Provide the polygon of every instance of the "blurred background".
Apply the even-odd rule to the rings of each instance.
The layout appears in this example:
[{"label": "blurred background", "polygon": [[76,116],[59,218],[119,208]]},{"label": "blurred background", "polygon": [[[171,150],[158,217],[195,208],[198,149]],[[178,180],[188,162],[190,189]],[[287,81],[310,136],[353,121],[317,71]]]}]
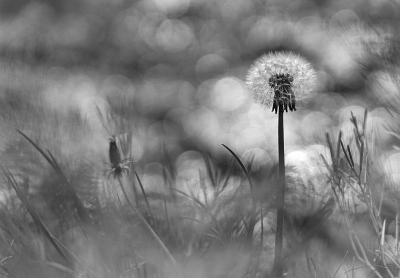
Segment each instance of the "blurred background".
[{"label": "blurred background", "polygon": [[[235,152],[247,166],[255,186],[259,186],[265,217],[257,223],[256,232],[265,224],[265,256],[270,256],[275,229],[273,197],[274,176],[277,172],[277,115],[254,101],[245,86],[246,73],[256,58],[271,51],[292,51],[301,55],[312,64],[317,73],[315,90],[309,99],[296,105],[298,111],[285,113],[285,145],[288,182],[287,211],[295,215],[321,210],[322,202],[315,195],[325,196],[331,189],[327,184],[327,172],[320,155],[324,155],[328,164],[332,163],[326,141],[327,131],[335,143],[341,129],[344,144],[355,150],[354,125],[349,119],[354,115],[361,134],[367,138],[369,154],[374,168],[372,184],[397,186],[400,179],[399,38],[400,2],[393,0],[362,0],[352,1],[330,0],[129,0],[0,0],[0,166],[7,168],[51,231],[89,261],[101,253],[112,258],[125,251],[133,240],[140,256],[151,249],[147,231],[140,231],[134,213],[129,214],[116,181],[103,173],[109,169],[109,138],[116,136],[122,157],[134,160],[130,175],[123,175],[126,188],[134,192],[132,199],[155,229],[177,258],[191,257],[194,238],[204,236],[203,230],[196,228],[204,212],[190,199],[176,199],[170,187],[189,192],[205,203],[219,194],[214,182],[222,184],[221,225],[234,240],[243,236],[242,218],[230,226],[229,218],[247,217],[251,201],[249,186],[242,171],[223,144]],[[19,265],[25,265],[24,256],[35,266],[37,257],[52,258],[53,247],[44,248],[45,241],[35,234],[25,208],[2,175],[0,219],[4,220],[0,234],[3,244],[2,255],[9,253],[15,234],[27,235],[26,240],[15,238],[20,251],[13,252],[22,259],[9,261],[18,271]],[[54,157],[87,211],[94,228],[88,234],[93,243],[87,243],[88,238],[76,233],[73,198],[47,161],[16,129],[21,131]],[[233,277],[234,266],[242,267],[243,257],[233,263],[224,265],[211,258],[209,262],[223,265],[227,276],[212,275],[199,277]],[[331,257],[317,256],[328,268],[336,267]],[[340,248],[347,250],[349,245],[338,229]],[[30,256],[19,242],[24,242],[37,252]],[[106,268],[112,264],[107,258],[94,265]],[[155,218],[151,217],[150,205],[143,200],[144,192],[148,194]],[[141,192],[134,171],[139,175],[145,189]],[[196,223],[178,218],[182,215],[196,219]],[[368,113],[365,128],[363,122],[366,109]],[[343,257],[335,256],[338,266]],[[326,234],[338,230],[335,225]],[[33,275],[32,277],[58,277],[53,276]],[[333,253],[330,245],[325,253]],[[25,270],[31,275],[30,264]]]},{"label": "blurred background", "polygon": [[[204,168],[203,153],[209,154],[223,168],[231,156],[221,144],[227,145],[244,160],[254,159],[252,171],[277,160],[277,116],[268,109],[254,103],[244,84],[246,73],[254,60],[264,53],[283,50],[299,53],[309,60],[317,72],[317,84],[313,96],[306,102],[299,104],[298,112],[285,114],[286,163],[304,169],[316,166],[320,152],[330,159],[325,144],[325,133],[330,132],[335,138],[341,129],[345,136],[352,137],[351,111],[360,121],[368,108],[368,130],[375,135],[371,146],[378,150],[386,171],[395,178],[399,177],[400,154],[397,69],[398,65],[398,2],[389,0],[329,1],[304,0],[300,1],[258,1],[222,0],[218,1],[164,0],[131,1],[121,0],[89,0],[53,1],[1,0],[0,5],[0,70],[1,124],[0,146],[5,162],[12,166],[28,163],[18,142],[25,144],[15,130],[19,129],[66,161],[89,160],[93,163],[107,163],[108,139],[114,134],[121,140],[129,135],[129,154],[136,163],[137,171],[144,175],[145,183],[156,183],[162,180],[162,161],[166,154],[183,178],[189,169]],[[37,173],[33,166],[26,166],[24,170]]]}]

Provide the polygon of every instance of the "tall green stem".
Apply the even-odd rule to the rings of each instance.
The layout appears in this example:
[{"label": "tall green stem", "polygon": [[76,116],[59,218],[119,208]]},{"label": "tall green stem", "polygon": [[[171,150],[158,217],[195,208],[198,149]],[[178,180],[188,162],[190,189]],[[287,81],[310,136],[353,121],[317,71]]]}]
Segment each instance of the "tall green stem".
[{"label": "tall green stem", "polygon": [[274,271],[275,277],[283,277],[283,265],[282,258],[283,236],[284,212],[285,179],[285,168],[284,145],[284,127],[283,118],[284,108],[282,104],[279,104],[278,131],[278,141],[279,163],[279,179],[277,191],[277,222],[275,242],[275,250],[274,267]]}]

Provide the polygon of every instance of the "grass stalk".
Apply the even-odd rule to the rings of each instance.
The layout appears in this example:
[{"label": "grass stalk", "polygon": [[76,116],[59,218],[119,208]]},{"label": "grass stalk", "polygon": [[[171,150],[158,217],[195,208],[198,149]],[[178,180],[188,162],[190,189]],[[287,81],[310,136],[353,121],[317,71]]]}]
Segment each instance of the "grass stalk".
[{"label": "grass stalk", "polygon": [[223,144],[222,144],[234,157],[239,164],[247,179],[248,180],[251,192],[252,199],[251,216],[248,226],[249,227],[248,232],[248,239],[251,243],[252,241],[254,231],[256,215],[257,200],[256,199],[254,187],[249,173],[247,169],[243,163],[237,155],[230,148]]},{"label": "grass stalk", "polygon": [[147,194],[146,194],[142,183],[136,171],[135,170],[135,175],[137,179],[142,192],[142,194],[143,194],[147,209],[151,218],[154,219],[152,211],[150,207],[149,200],[148,202]]}]

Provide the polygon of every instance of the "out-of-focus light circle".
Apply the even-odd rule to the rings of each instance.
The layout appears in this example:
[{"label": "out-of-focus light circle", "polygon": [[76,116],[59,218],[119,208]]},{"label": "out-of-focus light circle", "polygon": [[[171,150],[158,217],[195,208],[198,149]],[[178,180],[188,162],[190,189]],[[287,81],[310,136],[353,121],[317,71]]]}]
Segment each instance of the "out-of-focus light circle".
[{"label": "out-of-focus light circle", "polygon": [[384,162],[384,170],[387,175],[391,178],[392,178],[392,181],[396,183],[400,182],[400,153],[398,152],[391,154]]},{"label": "out-of-focus light circle", "polygon": [[338,43],[333,42],[328,46],[326,48],[326,55],[324,56],[322,64],[323,64],[330,69],[332,74],[336,79],[339,82],[349,87],[354,87],[359,86],[361,77],[359,72],[360,66],[350,55],[344,47]]},{"label": "out-of-focus light circle", "polygon": [[168,19],[163,22],[157,29],[156,34],[156,40],[160,48],[167,52],[173,53],[177,53],[182,51],[187,48],[194,38],[194,35],[190,27],[182,21],[177,19]]},{"label": "out-of-focus light circle", "polygon": [[233,148],[239,153],[244,152],[250,148],[259,147],[265,147],[267,143],[267,139],[265,135],[261,129],[251,126],[250,126],[244,122],[239,122],[238,124],[234,125],[228,135],[229,145]]},{"label": "out-of-focus light circle", "polygon": [[114,97],[121,96],[128,96],[131,98],[133,97],[135,93],[135,89],[131,81],[127,77],[120,75],[113,75],[108,77],[102,82],[102,83],[99,90],[106,96]]},{"label": "out-of-focus light circle", "polygon": [[262,166],[270,162],[271,158],[269,154],[264,150],[259,148],[253,148],[246,151],[245,151],[241,157],[242,162],[245,163],[252,163],[251,166],[251,171],[256,171]]},{"label": "out-of-focus light circle", "polygon": [[322,161],[320,154],[323,154],[328,164],[331,164],[330,156],[327,153],[325,146],[319,145],[312,145],[305,148],[294,148],[293,151],[289,151],[285,158],[285,164],[293,167],[293,171],[289,172],[290,176],[295,180],[299,181],[309,190],[313,190],[318,193],[322,193],[326,190],[325,186],[326,182],[321,182],[326,179],[326,175],[328,171]]},{"label": "out-of-focus light circle", "polygon": [[355,24],[361,21],[354,11],[348,9],[344,9],[337,12],[331,17],[329,24],[329,28],[333,31],[338,29],[342,30],[343,26],[350,26],[351,24]]},{"label": "out-of-focus light circle", "polygon": [[108,116],[109,110],[110,108],[108,104],[103,98],[95,96],[91,96],[93,97],[87,97],[81,100],[81,114],[84,119],[86,119],[90,126],[93,130],[102,130],[103,126],[102,125],[102,121],[101,116],[105,120]]},{"label": "out-of-focus light circle", "polygon": [[142,180],[143,186],[146,192],[152,192],[165,193],[166,189],[164,185],[163,170],[163,165],[159,163],[153,162],[152,163],[146,164],[144,168],[144,174]]},{"label": "out-of-focus light circle", "polygon": [[389,74],[380,72],[376,73],[370,75],[369,79],[371,83],[371,87],[372,93],[375,97],[379,104],[386,105],[391,105],[396,104],[397,106],[400,102],[398,95],[399,88],[398,87],[397,81],[392,78]]},{"label": "out-of-focus light circle", "polygon": [[386,109],[382,108],[377,108],[373,110],[368,114],[367,123],[367,132],[371,132],[375,134],[375,136],[378,140],[379,144],[383,145],[387,143],[387,141],[391,139],[392,137],[393,136],[386,132],[387,128],[391,126],[395,126],[397,128],[398,123],[398,119],[396,119],[389,114]]},{"label": "out-of-focus light circle", "polygon": [[175,163],[178,174],[179,173],[186,170],[193,169],[191,170],[196,170],[197,174],[199,169],[205,169],[204,160],[202,154],[196,151],[187,151],[183,153],[177,158]]},{"label": "out-of-focus light circle", "polygon": [[346,106],[337,111],[337,119],[339,123],[350,121],[351,115],[352,114],[358,119],[356,120],[362,121],[364,118],[365,108],[368,106],[364,103],[359,103],[362,105],[352,105]]},{"label": "out-of-focus light circle", "polygon": [[165,20],[165,16],[157,12],[150,12],[152,13],[147,13],[141,20],[138,28],[139,34],[143,41],[152,49],[156,49],[158,45],[157,40],[156,33],[157,35],[157,30],[161,23]]},{"label": "out-of-focus light circle", "polygon": [[315,144],[313,145],[307,146],[306,150],[310,153],[312,154],[312,158],[314,162],[317,166],[321,166],[324,167],[324,164],[321,155],[323,155],[327,163],[330,165],[332,164],[332,160],[330,156],[330,152],[329,148],[321,144]]},{"label": "out-of-focus light circle", "polygon": [[192,84],[188,82],[184,81],[183,80],[182,84],[179,89],[179,99],[182,106],[186,108],[190,108],[194,106],[196,102],[196,90]]},{"label": "out-of-focus light circle", "polygon": [[267,109],[263,106],[257,103],[253,103],[250,107],[247,113],[248,120],[254,124],[261,126],[263,126],[263,128],[271,128],[266,124],[268,124],[271,118],[275,118],[272,116],[275,115],[268,110],[270,109]]},{"label": "out-of-focus light circle", "polygon": [[246,35],[247,37],[245,41],[247,42],[249,47],[257,49],[256,48],[266,45],[273,36],[273,32],[274,32],[271,27],[274,23],[274,19],[269,17],[261,17],[257,18],[248,31]]},{"label": "out-of-focus light circle", "polygon": [[153,0],[156,5],[160,10],[164,10],[168,13],[179,14],[185,13],[188,9],[190,5],[191,0]]},{"label": "out-of-focus light circle", "polygon": [[197,62],[195,67],[198,78],[202,78],[217,74],[221,74],[227,71],[228,67],[228,63],[227,62],[224,58],[217,54],[207,54],[200,58]]},{"label": "out-of-focus light circle", "polygon": [[331,123],[331,118],[326,115],[325,113],[319,112],[310,112],[309,114],[304,117],[301,123],[301,131],[303,138],[308,139],[314,139],[324,137],[325,132],[330,125]]},{"label": "out-of-focus light circle", "polygon": [[228,77],[219,80],[215,83],[210,93],[213,105],[220,110],[225,111],[232,111],[238,108],[243,104],[246,99],[247,95],[244,88],[243,83],[236,79],[237,78]]},{"label": "out-of-focus light circle", "polygon": [[205,108],[200,108],[195,111],[186,119],[184,119],[183,123],[185,132],[190,136],[195,136],[199,139],[209,143],[213,141],[217,140],[218,136],[217,136],[220,131],[220,127],[218,117],[212,111]]},{"label": "out-of-focus light circle", "polygon": [[131,155],[134,162],[138,162],[143,157],[144,151],[143,145],[140,139],[137,137],[133,135],[132,136],[131,143],[132,141],[131,150]]},{"label": "out-of-focus light circle", "polygon": [[205,176],[207,172],[205,165],[204,159],[202,154],[196,151],[186,151],[180,155],[176,160],[177,178],[176,187],[188,193],[193,194],[202,201],[210,198],[213,192],[202,185],[204,185],[200,181],[201,177],[207,184],[209,181]]}]

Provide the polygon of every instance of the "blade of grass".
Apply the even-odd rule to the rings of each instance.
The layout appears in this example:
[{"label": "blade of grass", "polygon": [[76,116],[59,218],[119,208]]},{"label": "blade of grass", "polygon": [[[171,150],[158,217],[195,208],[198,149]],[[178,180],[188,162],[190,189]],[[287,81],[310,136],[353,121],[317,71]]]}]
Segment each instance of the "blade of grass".
[{"label": "blade of grass", "polygon": [[45,261],[34,261],[37,263],[50,266],[58,269],[62,271],[66,272],[70,274],[74,274],[74,271],[71,269],[60,264],[55,262]]},{"label": "blade of grass", "polygon": [[[111,136],[113,134],[109,129],[104,116],[99,107],[96,104],[95,108],[96,107],[97,112],[99,116],[100,122],[103,128],[105,129],[109,136]],[[109,120],[108,118],[107,120]]]},{"label": "blade of grass", "polygon": [[183,195],[192,200],[201,206],[210,216],[212,220],[216,226],[219,230],[220,231],[222,231],[222,228],[217,220],[215,216],[207,206],[195,197],[187,194],[187,193],[184,192],[174,188],[171,188],[172,190],[177,192]]},{"label": "blade of grass", "polygon": [[67,262],[68,266],[72,265],[70,261],[67,257],[59,247],[52,237],[50,232],[37,214],[36,212],[30,204],[18,185],[11,173],[7,168],[7,170],[2,167],[2,170],[8,182],[13,188],[17,194],[21,201],[27,209],[35,223],[40,230],[47,238],[56,250],[61,257]]},{"label": "blade of grass", "polygon": [[364,151],[364,141],[361,142],[360,158],[359,173],[360,177],[362,174],[363,167]]},{"label": "blade of grass", "polygon": [[331,158],[334,165],[338,164],[337,163],[337,161],[334,155],[334,152],[333,147],[331,143],[330,137],[328,132],[326,132],[325,137],[326,135],[326,139],[328,146],[328,147],[330,151]]},{"label": "blade of grass", "polygon": [[314,270],[314,277],[317,278],[317,271],[316,266],[311,256],[309,258],[313,266]]},{"label": "blade of grass", "polygon": [[170,230],[172,235],[174,235],[173,231],[172,230],[172,226],[170,222],[170,218],[169,216],[167,204],[166,197],[163,193],[163,195],[164,207],[167,221],[168,227]]},{"label": "blade of grass", "polygon": [[175,184],[174,183],[173,181],[175,180],[175,172],[173,167],[173,163],[172,163],[170,158],[166,149],[165,142],[163,143],[164,161],[164,165],[165,165],[169,168],[167,169],[171,177],[170,184],[171,185]]},{"label": "blade of grass", "polygon": [[342,135],[342,131],[340,130],[339,132],[337,144],[336,153],[336,158],[335,156],[336,163],[339,163],[340,153],[340,144]]},{"label": "blade of grass", "polygon": [[352,168],[352,165],[350,160],[347,154],[344,146],[342,141],[340,141],[340,144],[344,154],[345,154],[345,157],[347,161],[351,168]]},{"label": "blade of grass", "polygon": [[135,170],[135,174],[137,179],[143,195],[144,197],[144,198],[148,212],[152,219],[154,219],[152,211],[150,207],[149,200],[148,202],[147,194],[146,194],[142,183],[136,171]]},{"label": "blade of grass", "polygon": [[247,167],[247,171],[250,172],[251,172],[252,166],[254,162],[255,158],[255,154],[254,152],[249,160]]},{"label": "blade of grass", "polygon": [[225,180],[221,183],[221,187],[219,184],[216,186],[220,187],[218,191],[218,194],[223,191],[226,187],[228,183],[230,177],[232,173],[233,167],[235,160],[233,157],[228,167],[227,173],[226,173],[224,178],[222,179]]},{"label": "blade of grass", "polygon": [[213,227],[204,222],[201,221],[191,217],[185,216],[178,216],[179,218],[191,220],[192,221],[198,223],[207,227],[212,231],[216,234],[215,235],[219,237],[218,239],[222,241],[223,242],[224,242],[221,238],[221,233]]},{"label": "blade of grass", "polygon": [[398,223],[399,225],[398,218],[398,213],[396,213],[395,223],[396,227],[395,225],[395,231],[396,235],[395,233],[396,249],[396,256],[398,256],[398,246],[399,248],[398,241],[399,243],[398,232],[399,232],[398,229]]},{"label": "blade of grass", "polygon": [[252,199],[252,205],[251,209],[252,211],[252,215],[250,220],[249,227],[248,239],[251,240],[253,236],[255,224],[255,218],[257,202],[256,199],[253,185],[249,173],[244,165],[238,156],[230,148],[223,144],[222,144],[234,157],[239,164],[247,179],[249,183]]},{"label": "blade of grass", "polygon": [[[209,206],[208,201],[206,189],[206,183],[204,175],[203,176],[202,171],[200,168],[198,171],[200,187],[204,198],[204,203],[207,208]],[[200,197],[200,190],[198,196]],[[215,193],[215,190],[214,191]]]},{"label": "blade of grass", "polygon": [[344,256],[335,272],[331,278],[334,278],[338,272],[340,268],[343,264],[346,257],[348,253],[348,250],[347,250]]},{"label": "blade of grass", "polygon": [[214,189],[215,187],[216,189],[216,184],[214,175],[212,170],[210,161],[208,156],[204,154],[203,157],[205,164],[208,176],[209,176],[211,183]]},{"label": "blade of grass", "polygon": [[347,145],[347,149],[351,163],[351,168],[354,169],[354,162],[351,152],[349,145]]},{"label": "blade of grass", "polygon": [[250,188],[252,191],[254,190],[252,182],[249,174],[246,168],[240,159],[230,148],[223,144],[222,144],[234,157],[239,164],[245,175],[248,180],[250,187]]},{"label": "blade of grass", "polygon": [[368,109],[365,109],[364,114],[363,129],[363,134],[365,138],[366,125],[367,125],[368,112]]},{"label": "blade of grass", "polygon": [[238,212],[240,213],[238,213],[241,219],[241,221],[242,221],[245,228],[247,235],[249,232],[249,228],[247,223],[242,213]]},{"label": "blade of grass", "polygon": [[69,182],[68,180],[61,170],[56,161],[49,151],[47,152],[51,155],[47,155],[37,144],[21,131],[17,129],[17,131],[35,147],[49,163],[57,173],[62,179],[67,188],[70,192],[73,198],[78,211],[79,216],[81,220],[87,223],[90,219],[89,215],[76,193],[72,186]]}]

